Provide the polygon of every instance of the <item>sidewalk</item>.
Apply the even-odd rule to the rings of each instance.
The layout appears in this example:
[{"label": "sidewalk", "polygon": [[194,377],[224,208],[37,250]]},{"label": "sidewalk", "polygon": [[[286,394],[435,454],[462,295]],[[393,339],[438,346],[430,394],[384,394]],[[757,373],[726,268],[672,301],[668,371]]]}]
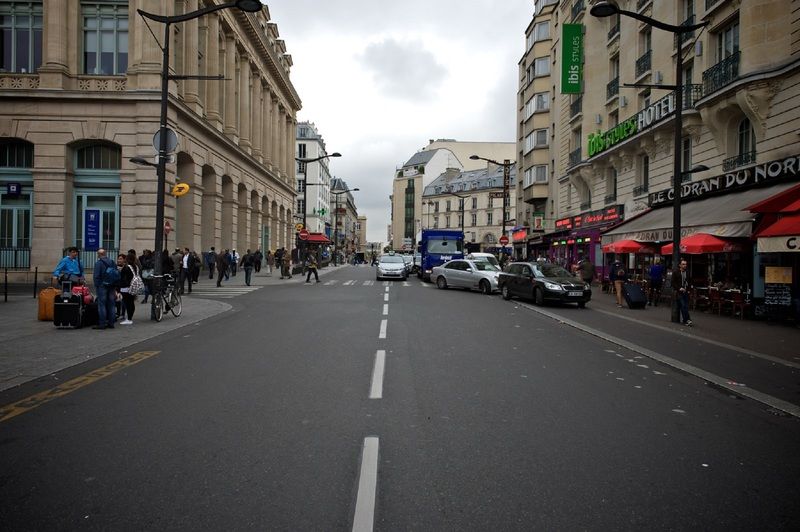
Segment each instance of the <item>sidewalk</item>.
[{"label": "sidewalk", "polygon": [[[149,306],[138,301],[133,326],[118,326],[112,331],[97,331],[90,328],[71,330],[56,329],[51,322],[37,321],[38,301],[27,288],[10,292],[7,303],[0,300],[0,386],[0,392],[38,378],[48,375],[116,350],[122,350],[132,345],[198,322],[232,309],[230,304],[212,299],[184,298],[182,315],[178,319],[167,313],[161,322],[151,321]],[[252,273],[251,286],[271,286],[290,283],[296,284],[305,282],[305,277],[298,274],[289,279],[281,280],[278,270],[269,275],[263,267],[260,273]],[[244,286],[244,273],[241,269],[235,277],[223,282],[223,286]],[[197,286],[214,287],[217,281],[208,279],[207,272],[202,272]],[[320,278],[344,266],[319,269]]]},{"label": "sidewalk", "polygon": [[703,339],[735,346],[739,348],[781,358],[796,363],[800,363],[800,329],[792,324],[746,319],[696,310],[690,310],[693,325],[689,327],[671,322],[671,309],[668,303],[663,303],[658,306],[648,306],[643,310],[631,310],[624,303],[622,308],[616,307],[616,296],[609,293],[603,293],[599,286],[593,286],[592,301],[586,306],[603,312],[676,331]]}]

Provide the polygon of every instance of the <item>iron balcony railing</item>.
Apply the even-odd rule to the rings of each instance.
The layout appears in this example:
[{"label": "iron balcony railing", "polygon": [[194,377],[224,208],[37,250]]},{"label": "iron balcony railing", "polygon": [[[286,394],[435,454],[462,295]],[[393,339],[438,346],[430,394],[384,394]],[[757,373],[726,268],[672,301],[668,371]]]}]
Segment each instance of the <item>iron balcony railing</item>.
[{"label": "iron balcony railing", "polygon": [[569,164],[570,166],[574,166],[581,162],[581,153],[582,149],[583,148],[579,147],[578,148],[569,153]]},{"label": "iron balcony railing", "polygon": [[697,101],[703,97],[703,85],[699,84],[689,84],[684,86],[683,97],[683,109],[693,109]]},{"label": "iron balcony railing", "polygon": [[576,19],[579,14],[585,10],[585,0],[578,0],[572,5],[571,14],[572,20]]},{"label": "iron balcony railing", "polygon": [[619,77],[616,77],[607,84],[607,99],[611,99],[613,97],[619,95]]},{"label": "iron balcony railing", "polygon": [[704,94],[708,95],[722,88],[738,78],[739,70],[740,56],[741,52],[738,51],[707,70],[703,74],[703,88]]},{"label": "iron balcony railing", "polygon": [[616,36],[620,34],[620,28],[619,19],[616,19],[616,20],[611,28],[608,33],[608,40],[610,40]]},{"label": "iron balcony railing", "polygon": [[[81,249],[78,256],[82,266],[85,271],[93,270],[94,266],[98,259],[97,250],[85,250]],[[116,265],[117,256],[119,253],[119,249],[109,248],[104,248],[106,251],[106,256],[112,260]]]},{"label": "iron balcony railing", "polygon": [[635,71],[636,77],[639,77],[643,75],[647,72],[651,70],[651,62],[652,52],[653,51],[649,50],[646,52],[636,60]]},{"label": "iron balcony railing", "polygon": [[634,186],[633,193],[634,197],[636,197],[644,195],[648,193],[649,188],[647,184],[643,184],[635,187]]},{"label": "iron balcony railing", "polygon": [[586,201],[581,203],[579,208],[583,211],[584,210],[589,210],[591,207],[591,201]]},{"label": "iron balcony railing", "polygon": [[605,196],[604,201],[604,205],[608,205],[612,204],[616,202],[617,197],[616,193],[612,193],[614,194],[609,194]]},{"label": "iron balcony railing", "polygon": [[2,247],[0,250],[0,268],[17,269],[28,269],[30,266],[31,247]]},{"label": "iron balcony railing", "polygon": [[570,105],[570,117],[574,117],[582,112],[582,96],[578,96]]},{"label": "iron balcony railing", "polygon": [[[688,41],[693,39],[695,35],[694,30],[688,32],[677,34],[676,37],[679,41],[680,45],[682,45]],[[695,16],[691,14],[680,26],[690,26],[695,24]]]},{"label": "iron balcony railing", "polygon": [[641,11],[644,7],[652,1],[653,0],[638,0],[637,3],[637,11]]},{"label": "iron balcony railing", "polygon": [[723,171],[727,171],[750,164],[757,162],[756,161],[757,153],[758,152],[754,151],[743,153],[738,155],[724,160],[722,165]]},{"label": "iron balcony railing", "polygon": [[721,0],[705,0],[705,8],[707,12],[710,9],[720,1]]}]

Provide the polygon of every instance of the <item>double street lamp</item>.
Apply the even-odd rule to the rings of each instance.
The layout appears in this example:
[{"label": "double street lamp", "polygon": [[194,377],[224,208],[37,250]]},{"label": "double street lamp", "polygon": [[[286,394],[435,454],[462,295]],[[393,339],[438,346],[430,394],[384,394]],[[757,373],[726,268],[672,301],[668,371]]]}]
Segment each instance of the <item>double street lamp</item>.
[{"label": "double street lamp", "polygon": [[[222,80],[225,76],[179,75],[169,75],[169,57],[171,38],[171,24],[188,21],[210,13],[224,9],[236,8],[242,11],[253,13],[260,11],[263,7],[261,0],[237,0],[218,5],[213,5],[187,13],[170,16],[152,14],[137,8],[138,14],[144,18],[164,24],[164,34],[163,45],[157,44],[162,51],[161,91],[158,157],[157,163],[151,163],[139,157],[131,158],[132,163],[155,167],[157,175],[156,210],[154,245],[155,260],[154,269],[154,287],[156,291],[160,290],[163,271],[162,265],[163,261],[162,255],[163,249],[166,170],[168,143],[168,128],[167,121],[169,80],[194,79]],[[151,319],[155,319],[155,306],[157,298],[153,297],[151,311]]]},{"label": "double street lamp", "polygon": [[[338,262],[338,249],[339,235],[338,230],[339,208],[339,196],[345,193],[359,191],[359,188],[354,188],[352,189],[347,189],[336,191],[331,191],[331,194],[336,196],[335,209],[335,221],[333,235],[334,233],[334,255],[333,260],[335,266]],[[345,234],[346,236],[346,229]]]},{"label": "double street lamp", "polygon": [[[675,84],[671,86],[660,86],[675,91],[675,120],[674,143],[673,190],[673,242],[672,265],[673,270],[677,269],[680,260],[681,220],[681,201],[682,175],[686,172],[682,171],[681,151],[682,131],[683,96],[683,64],[681,50],[678,43],[676,62]],[[620,9],[614,2],[600,1],[590,8],[590,14],[599,18],[622,15],[638,20],[656,28],[678,35],[695,31],[707,25],[708,21],[690,25],[672,25],[659,21],[638,13]],[[680,322],[678,302],[677,298],[673,298],[671,321],[676,323]],[[694,171],[701,171],[697,167]]]},{"label": "double street lamp", "polygon": [[[508,201],[510,168],[512,167],[514,163],[508,159],[504,159],[504,162],[501,163],[494,160],[478,156],[479,155],[472,155],[468,158],[472,160],[482,160],[503,167],[503,201],[502,224],[502,230],[501,237],[506,236],[506,205]],[[505,245],[503,245],[503,251],[505,251]]]}]

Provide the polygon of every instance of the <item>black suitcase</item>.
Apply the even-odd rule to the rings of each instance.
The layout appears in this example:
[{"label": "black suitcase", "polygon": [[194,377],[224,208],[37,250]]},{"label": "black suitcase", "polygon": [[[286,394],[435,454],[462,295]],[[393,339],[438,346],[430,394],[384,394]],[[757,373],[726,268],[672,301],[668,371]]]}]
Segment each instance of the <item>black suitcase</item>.
[{"label": "black suitcase", "polygon": [[87,327],[98,325],[99,321],[98,307],[96,302],[91,302],[93,303],[83,305],[82,326]]},{"label": "black suitcase", "polygon": [[62,294],[61,296],[57,296],[54,305],[54,325],[58,328],[81,328],[83,319],[83,305],[81,297],[76,295],[70,295]]},{"label": "black suitcase", "polygon": [[647,298],[640,285],[624,283],[622,292],[629,309],[636,309],[645,308],[647,302]]}]

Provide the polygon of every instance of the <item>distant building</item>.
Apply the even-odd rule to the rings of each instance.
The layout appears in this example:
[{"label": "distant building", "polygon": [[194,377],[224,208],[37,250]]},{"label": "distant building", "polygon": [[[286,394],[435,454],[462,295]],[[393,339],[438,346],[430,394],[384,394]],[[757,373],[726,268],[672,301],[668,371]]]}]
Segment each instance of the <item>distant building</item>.
[{"label": "distant building", "polygon": [[[310,163],[296,162],[297,186],[297,196],[296,221],[302,222],[305,217],[306,230],[313,233],[323,233],[330,237],[331,217],[330,196],[331,175],[329,169],[329,158]],[[326,149],[325,142],[314,123],[305,121],[297,124],[296,157],[302,159],[313,159],[329,155]],[[304,192],[305,186],[309,188]],[[307,206],[304,201],[308,202]]]},{"label": "distant building", "polygon": [[331,181],[331,203],[333,214],[333,241],[336,249],[346,257],[354,252],[354,242],[357,235],[356,233],[358,216],[355,200],[350,188],[344,180],[334,177]]},{"label": "distant building", "polygon": [[367,242],[367,216],[358,216],[357,220],[356,231],[356,238],[354,243],[356,252],[363,252],[365,246]]}]

